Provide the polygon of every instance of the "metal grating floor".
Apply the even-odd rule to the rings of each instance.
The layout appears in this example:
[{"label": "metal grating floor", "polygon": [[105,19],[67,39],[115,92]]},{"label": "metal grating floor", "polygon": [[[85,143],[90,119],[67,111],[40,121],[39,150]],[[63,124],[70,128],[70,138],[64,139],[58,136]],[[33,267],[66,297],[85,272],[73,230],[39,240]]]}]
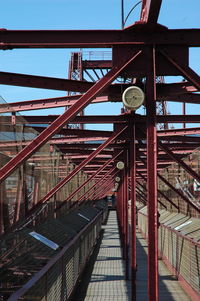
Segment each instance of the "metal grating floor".
[{"label": "metal grating floor", "polygon": [[[110,211],[107,225],[103,227],[104,231],[103,237],[98,254],[97,258],[94,265],[85,296],[83,297],[82,291],[78,289],[78,293],[73,301],[109,301],[113,300],[122,301],[131,301],[131,294],[130,281],[125,281],[125,275],[124,262],[122,259],[122,255],[120,245],[116,213],[115,211]],[[191,300],[187,294],[183,290],[176,279],[172,276],[162,261],[159,261],[159,298],[163,301],[189,301]],[[147,242],[138,231],[137,233],[137,278],[136,285],[137,291],[136,293],[138,301],[148,301],[147,282]]]},{"label": "metal grating floor", "polygon": [[106,226],[103,226],[104,230],[104,233],[97,259],[94,266],[90,281],[84,301],[109,301],[113,300],[124,301],[130,300],[130,285],[128,281],[125,281],[124,264],[122,258],[121,250],[120,245],[118,228],[116,215],[116,211],[110,211],[108,221]]}]

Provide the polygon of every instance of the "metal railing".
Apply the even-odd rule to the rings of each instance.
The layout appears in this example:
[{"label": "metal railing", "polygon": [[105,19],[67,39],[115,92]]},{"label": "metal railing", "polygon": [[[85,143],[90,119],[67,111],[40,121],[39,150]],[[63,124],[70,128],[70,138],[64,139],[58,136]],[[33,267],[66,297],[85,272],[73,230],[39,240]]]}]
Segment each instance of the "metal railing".
[{"label": "metal railing", "polygon": [[[183,287],[190,289],[191,286],[193,294],[200,294],[200,272],[199,268],[200,248],[200,242],[191,238],[167,225],[161,223],[158,230],[158,242],[159,256],[165,263],[177,279],[184,283]],[[148,236],[148,232],[147,215],[142,212],[138,212],[138,225],[139,229],[143,234],[146,238]]]}]

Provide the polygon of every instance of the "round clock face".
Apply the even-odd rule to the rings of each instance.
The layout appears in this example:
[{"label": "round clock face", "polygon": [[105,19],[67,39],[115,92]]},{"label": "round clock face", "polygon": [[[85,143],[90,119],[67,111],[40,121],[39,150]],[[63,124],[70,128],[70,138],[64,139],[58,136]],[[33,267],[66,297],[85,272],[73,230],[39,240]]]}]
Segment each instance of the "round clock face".
[{"label": "round clock face", "polygon": [[115,179],[116,182],[120,182],[120,177],[116,176]]},{"label": "round clock face", "polygon": [[122,170],[124,167],[124,162],[120,161],[116,163],[118,164],[116,165],[118,169]]},{"label": "round clock face", "polygon": [[143,103],[145,97],[143,92],[140,88],[136,86],[134,86],[127,88],[123,93],[122,98],[124,105],[127,109],[134,110],[138,109]]}]

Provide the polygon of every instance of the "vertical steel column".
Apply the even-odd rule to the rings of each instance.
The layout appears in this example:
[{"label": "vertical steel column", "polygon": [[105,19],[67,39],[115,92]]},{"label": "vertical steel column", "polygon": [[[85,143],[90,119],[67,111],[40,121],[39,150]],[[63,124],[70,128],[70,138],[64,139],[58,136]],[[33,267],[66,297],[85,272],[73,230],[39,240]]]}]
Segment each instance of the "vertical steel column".
[{"label": "vertical steel column", "polygon": [[126,268],[126,279],[129,279],[129,243],[130,245],[129,238],[129,226],[128,209],[128,199],[129,201],[128,195],[129,197],[128,188],[128,179],[129,175],[128,168],[128,152],[127,149],[124,157],[124,161],[125,165],[124,170],[125,174],[124,181],[125,188],[124,193],[125,193],[124,198],[124,205],[125,214],[124,218],[125,228],[125,250]]},{"label": "vertical steel column", "polygon": [[131,242],[131,273],[132,295],[132,299],[130,300],[135,301],[136,299],[136,169],[135,138],[135,124],[131,125],[129,125],[130,127],[130,135],[131,139],[129,152],[130,164],[130,185],[131,189],[130,193],[131,205],[131,238],[130,236]]},{"label": "vertical steel column", "polygon": [[122,237],[121,235],[122,241],[122,254],[124,261],[125,259],[125,222],[124,224],[125,219],[124,217],[125,213],[125,209],[124,192],[124,171],[122,171],[122,179],[121,196],[121,231]]},{"label": "vertical steel column", "polygon": [[155,60],[155,48],[153,47],[148,49],[147,58],[148,65],[147,66],[146,96],[147,118],[147,184],[148,192],[147,190],[148,210],[148,301],[158,301],[158,232],[157,228],[158,224],[157,215],[157,144],[156,121],[156,83]]},{"label": "vertical steel column", "polygon": [[117,198],[118,214],[119,229],[120,237],[121,244],[123,247],[123,229],[122,214],[123,210],[121,209],[123,209],[122,204],[123,206],[122,197],[122,185],[123,187],[122,183],[123,179],[122,179],[118,190],[117,193]]},{"label": "vertical steel column", "polygon": [[124,163],[125,165],[123,171],[123,225],[124,243],[124,252],[125,266],[126,268],[125,273],[126,279],[129,279],[129,261],[128,252],[129,242],[128,223],[128,178],[127,159],[127,151],[125,151],[124,158]]}]

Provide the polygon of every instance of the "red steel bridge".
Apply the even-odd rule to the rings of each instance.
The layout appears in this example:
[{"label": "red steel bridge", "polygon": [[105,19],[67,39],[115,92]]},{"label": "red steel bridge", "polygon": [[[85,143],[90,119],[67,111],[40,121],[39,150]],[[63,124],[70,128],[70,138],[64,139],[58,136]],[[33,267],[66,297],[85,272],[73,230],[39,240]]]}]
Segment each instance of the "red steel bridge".
[{"label": "red steel bridge", "polygon": [[[200,104],[200,77],[189,65],[189,50],[193,47],[200,47],[200,29],[170,29],[157,23],[162,2],[161,0],[142,0],[140,19],[132,25],[119,30],[16,30],[0,29],[0,49],[5,51],[18,49],[43,48],[56,48],[77,49],[71,56],[68,79],[56,78],[15,73],[0,72],[0,83],[6,85],[66,91],[66,96],[8,103],[2,101],[0,105],[0,126],[1,130],[0,149],[0,219],[1,246],[0,253],[2,276],[0,300],[31,300],[22,296],[37,283],[30,280],[36,274],[38,282],[45,273],[50,273],[52,267],[50,263],[52,254],[43,252],[29,258],[28,270],[23,264],[23,260],[31,252],[32,244],[27,237],[27,229],[43,229],[43,234],[53,229],[58,229],[57,237],[64,231],[58,221],[64,214],[71,214],[87,205],[92,212],[94,205],[109,195],[116,195],[116,206],[124,258],[126,263],[126,276],[130,279],[132,288],[132,300],[136,300],[136,276],[137,272],[136,239],[136,222],[148,240],[148,301],[158,301],[158,258],[162,257],[175,273],[183,286],[194,300],[199,300],[198,284],[188,281],[179,267],[181,262],[188,259],[180,259],[177,265],[170,264],[170,258],[162,254],[160,240],[163,233],[171,229],[159,220],[164,211],[170,214],[181,214],[185,221],[191,218],[197,227],[190,231],[195,234],[179,233],[178,228],[172,229],[171,235],[178,235],[177,241],[186,239],[183,247],[195,255],[189,259],[195,264],[190,265],[190,274],[200,278],[200,248],[199,239],[200,227],[197,222],[200,215],[200,151],[200,127],[189,126],[200,122],[200,114],[192,115],[185,113],[185,104]],[[84,109],[90,104],[112,102],[113,106],[122,101],[122,93],[130,86],[137,86],[144,92],[145,98],[144,107],[146,112],[140,113],[127,109],[122,105],[121,115],[84,115]],[[59,107],[65,107],[64,113],[60,115],[23,115],[23,111],[41,110]],[[167,114],[167,101],[183,103],[182,115]],[[85,128],[89,124],[111,124],[114,130],[93,130]],[[169,76],[184,78],[181,81],[170,83],[164,81]],[[79,228],[76,235],[68,244],[77,243],[76,236],[83,235]],[[54,263],[63,256],[64,248],[54,258]],[[146,215],[138,209],[138,205],[147,207]],[[46,232],[43,225],[51,221]],[[68,300],[63,294],[58,300]],[[102,50],[90,52],[90,48]],[[131,274],[127,271],[131,265]],[[111,51],[103,50],[110,47]],[[92,222],[91,227],[97,225]]]}]

